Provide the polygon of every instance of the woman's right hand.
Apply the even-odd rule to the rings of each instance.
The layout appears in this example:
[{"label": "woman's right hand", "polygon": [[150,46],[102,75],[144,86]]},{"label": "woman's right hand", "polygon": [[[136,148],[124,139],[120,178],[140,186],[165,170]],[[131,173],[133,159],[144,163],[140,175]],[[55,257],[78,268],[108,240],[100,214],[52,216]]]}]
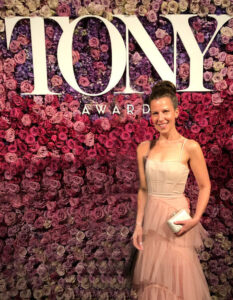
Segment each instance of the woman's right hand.
[{"label": "woman's right hand", "polygon": [[132,238],[134,247],[135,247],[139,250],[143,250],[142,239],[142,226],[138,225],[136,225]]}]

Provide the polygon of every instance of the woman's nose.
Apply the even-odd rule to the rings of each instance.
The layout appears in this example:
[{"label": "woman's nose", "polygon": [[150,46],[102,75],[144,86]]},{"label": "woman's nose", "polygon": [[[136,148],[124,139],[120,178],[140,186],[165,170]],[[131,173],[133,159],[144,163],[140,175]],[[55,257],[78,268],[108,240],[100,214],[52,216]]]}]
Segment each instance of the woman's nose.
[{"label": "woman's nose", "polygon": [[163,120],[164,118],[163,113],[159,113],[158,116],[158,120]]}]

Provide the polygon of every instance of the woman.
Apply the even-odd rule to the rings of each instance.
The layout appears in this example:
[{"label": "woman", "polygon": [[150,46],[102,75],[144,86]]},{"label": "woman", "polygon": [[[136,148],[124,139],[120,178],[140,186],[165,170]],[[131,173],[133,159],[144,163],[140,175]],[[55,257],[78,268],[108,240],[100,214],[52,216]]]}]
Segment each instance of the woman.
[{"label": "woman", "polygon": [[[155,85],[149,98],[149,102],[151,114],[151,120],[155,128],[161,134],[153,146],[150,141],[145,141],[138,145],[137,154],[140,182],[140,187],[138,193],[138,207],[135,230],[132,237],[134,246],[139,250],[137,256],[133,277],[133,287],[136,291],[139,300],[206,300],[211,299],[208,287],[197,253],[203,246],[203,240],[208,235],[200,222],[201,217],[208,203],[211,186],[206,163],[200,145],[194,140],[185,138],[179,134],[174,123],[179,114],[178,102],[175,87],[170,81],[162,81]],[[190,166],[199,187],[199,194],[195,213],[191,219],[174,222],[183,226],[178,233],[174,233],[167,224],[167,220],[175,213],[181,209],[185,209],[190,215],[189,199],[183,194],[189,171]]]}]

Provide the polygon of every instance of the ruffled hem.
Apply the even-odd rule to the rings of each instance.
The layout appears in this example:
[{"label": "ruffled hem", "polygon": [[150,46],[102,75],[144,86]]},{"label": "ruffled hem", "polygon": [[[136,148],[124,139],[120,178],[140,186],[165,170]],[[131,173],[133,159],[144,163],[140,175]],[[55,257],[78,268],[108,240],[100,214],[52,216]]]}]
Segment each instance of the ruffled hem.
[{"label": "ruffled hem", "polygon": [[151,199],[146,208],[144,224],[143,225],[143,250],[138,251],[137,260],[135,266],[132,283],[132,287],[137,291],[138,300],[199,300],[211,300],[208,287],[196,250],[201,248],[204,245],[202,239],[209,236],[200,223],[182,236],[175,235],[168,226],[166,222],[170,215],[175,211],[185,207],[189,213],[188,202],[184,199],[177,199],[173,202],[168,202],[171,200],[157,199]]}]

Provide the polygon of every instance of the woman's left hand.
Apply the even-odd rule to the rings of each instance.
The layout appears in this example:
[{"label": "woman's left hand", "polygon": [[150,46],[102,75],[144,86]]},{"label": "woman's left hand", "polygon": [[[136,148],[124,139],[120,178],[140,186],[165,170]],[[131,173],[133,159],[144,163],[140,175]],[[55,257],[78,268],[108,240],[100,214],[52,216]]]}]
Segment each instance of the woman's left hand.
[{"label": "woman's left hand", "polygon": [[183,225],[179,232],[178,232],[175,234],[179,236],[181,235],[193,228],[197,224],[199,220],[193,218],[191,219],[184,220],[182,221],[177,221],[173,223],[177,225],[179,225],[177,224]]}]

